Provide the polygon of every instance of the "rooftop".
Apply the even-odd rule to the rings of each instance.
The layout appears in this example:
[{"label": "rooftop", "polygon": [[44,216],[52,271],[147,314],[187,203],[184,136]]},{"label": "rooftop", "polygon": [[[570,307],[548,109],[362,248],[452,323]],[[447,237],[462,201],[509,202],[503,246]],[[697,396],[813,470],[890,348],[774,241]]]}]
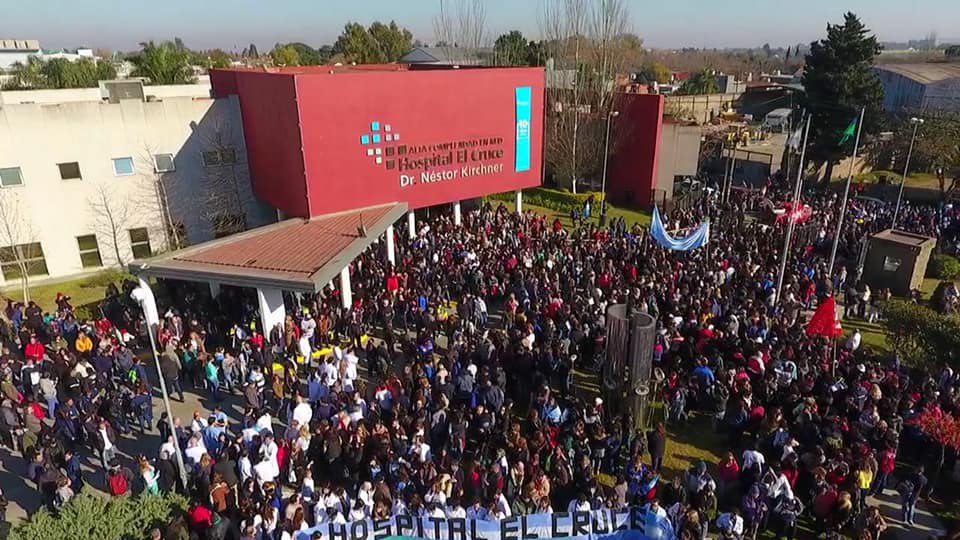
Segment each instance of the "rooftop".
[{"label": "rooftop", "polygon": [[890,229],[887,229],[874,235],[873,238],[880,239],[911,246],[920,247],[929,242],[936,243],[936,238],[921,235],[903,231]]},{"label": "rooftop", "polygon": [[406,203],[389,203],[382,205],[321,216],[309,220],[293,219],[209,242],[183,250],[131,263],[130,270],[140,275],[192,281],[214,281],[222,284],[246,287],[273,287],[291,291],[317,292],[382,234],[408,211]]},{"label": "rooftop", "polygon": [[960,63],[918,63],[916,64],[884,64],[875,66],[875,69],[881,70],[901,75],[922,84],[926,84],[951,79],[960,78]]}]

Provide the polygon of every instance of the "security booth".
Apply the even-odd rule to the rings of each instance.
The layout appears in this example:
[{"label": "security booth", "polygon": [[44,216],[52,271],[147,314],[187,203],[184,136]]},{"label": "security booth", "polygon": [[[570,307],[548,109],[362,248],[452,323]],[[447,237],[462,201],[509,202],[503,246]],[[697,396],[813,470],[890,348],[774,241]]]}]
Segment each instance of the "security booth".
[{"label": "security booth", "polygon": [[920,289],[931,254],[937,242],[936,238],[891,229],[887,229],[876,234],[870,238],[869,250],[864,263],[863,279],[875,290],[889,287],[895,295],[907,295],[912,289]]}]

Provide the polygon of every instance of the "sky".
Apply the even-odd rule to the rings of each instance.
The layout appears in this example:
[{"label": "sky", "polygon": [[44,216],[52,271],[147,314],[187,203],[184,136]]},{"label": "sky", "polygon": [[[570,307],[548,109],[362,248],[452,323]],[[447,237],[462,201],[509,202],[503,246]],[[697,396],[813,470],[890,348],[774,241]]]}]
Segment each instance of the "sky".
[{"label": "sky", "polygon": [[[220,48],[238,51],[254,42],[262,53],[278,42],[300,41],[315,46],[333,42],[348,20],[368,24],[376,20],[395,20],[424,42],[434,42],[433,19],[439,11],[439,0],[0,0],[4,4],[0,21],[0,38],[39,39],[43,48],[103,47],[118,50],[133,50],[140,41],[170,39],[179,35],[191,49]],[[768,42],[774,47],[806,43],[823,36],[827,22],[841,22],[844,10],[855,11],[883,42],[920,39],[933,30],[943,38],[960,38],[960,3],[956,0],[706,0],[625,0],[630,12],[632,31],[643,38],[646,46],[664,48],[689,47],[756,47]],[[488,32],[493,36],[517,28],[530,38],[539,35],[539,14],[546,0],[485,0]]]}]

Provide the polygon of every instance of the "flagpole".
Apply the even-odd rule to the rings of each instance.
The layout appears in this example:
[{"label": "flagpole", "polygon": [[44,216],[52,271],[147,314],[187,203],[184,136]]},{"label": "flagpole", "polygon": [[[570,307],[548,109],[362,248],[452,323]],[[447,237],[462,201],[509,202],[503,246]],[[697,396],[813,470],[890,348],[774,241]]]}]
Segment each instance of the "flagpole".
[{"label": "flagpole", "polygon": [[848,196],[854,170],[855,161],[857,157],[865,113],[865,106],[861,110],[858,122],[855,143],[841,203],[839,211],[838,219],[835,225],[835,232],[830,255],[827,275],[832,284],[833,276],[833,272],[838,245],[843,225]]},{"label": "flagpole", "polygon": [[792,205],[790,211],[787,215],[787,227],[778,276],[777,285],[775,292],[775,303],[778,303],[781,297],[784,277],[787,263],[789,247],[791,242],[794,226],[794,214],[796,214],[802,188],[803,174],[803,169],[810,126],[811,115],[807,115],[806,123],[799,164],[796,183],[794,190]]}]

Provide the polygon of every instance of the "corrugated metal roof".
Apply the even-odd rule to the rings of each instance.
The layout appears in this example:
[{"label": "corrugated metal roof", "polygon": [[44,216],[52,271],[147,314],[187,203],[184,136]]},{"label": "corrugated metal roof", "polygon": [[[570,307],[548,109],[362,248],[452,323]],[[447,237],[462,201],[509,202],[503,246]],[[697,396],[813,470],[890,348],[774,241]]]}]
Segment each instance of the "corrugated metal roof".
[{"label": "corrugated metal roof", "polygon": [[370,225],[378,221],[389,212],[391,206],[381,206],[360,211],[338,214],[292,224],[256,235],[240,238],[235,241],[215,246],[210,249],[196,252],[180,257],[174,255],[173,260],[187,262],[231,267],[239,269],[257,269],[286,274],[289,278],[300,279],[308,277],[326,264],[360,236],[358,230],[361,224]]},{"label": "corrugated metal roof", "polygon": [[[321,216],[308,220],[294,219],[216,240],[180,251],[130,263],[130,271],[142,275],[193,281],[214,281],[230,285],[257,287],[265,286],[291,290],[315,291],[338,273],[382,234],[393,223],[406,213],[406,203],[389,203],[382,205]],[[360,234],[361,223],[366,231],[365,235]]]},{"label": "corrugated metal roof", "polygon": [[928,84],[949,79],[960,78],[960,64],[954,63],[921,63],[917,64],[886,64],[874,66],[876,69],[893,73],[909,78],[922,84]]}]

